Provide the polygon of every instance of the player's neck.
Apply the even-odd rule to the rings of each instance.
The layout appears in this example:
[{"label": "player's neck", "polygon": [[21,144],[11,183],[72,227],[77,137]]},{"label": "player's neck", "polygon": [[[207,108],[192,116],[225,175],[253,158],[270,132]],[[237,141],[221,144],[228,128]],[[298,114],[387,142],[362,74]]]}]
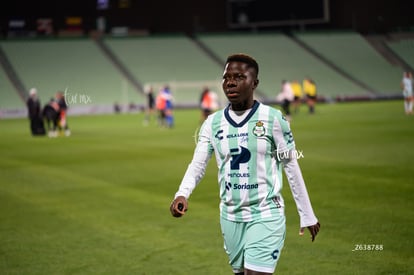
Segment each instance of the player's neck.
[{"label": "player's neck", "polygon": [[244,113],[245,111],[249,110],[253,107],[254,103],[254,100],[242,102],[238,104],[231,104],[229,108],[235,112],[240,112]]},{"label": "player's neck", "polygon": [[244,114],[249,112],[252,108],[248,108],[250,109],[242,110],[234,110],[230,109],[235,115],[239,116],[243,116]]}]

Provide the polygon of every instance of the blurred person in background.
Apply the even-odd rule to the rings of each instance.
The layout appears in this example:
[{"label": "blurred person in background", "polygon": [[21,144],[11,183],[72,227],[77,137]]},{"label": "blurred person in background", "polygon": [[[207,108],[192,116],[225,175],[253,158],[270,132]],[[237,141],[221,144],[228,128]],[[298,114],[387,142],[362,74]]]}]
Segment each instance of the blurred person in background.
[{"label": "blurred person in background", "polygon": [[291,87],[293,92],[294,98],[292,103],[293,107],[293,111],[294,113],[298,113],[299,111],[302,98],[302,86],[299,82],[298,80],[293,80],[291,83]]},{"label": "blurred person in background", "polygon": [[166,100],[165,113],[166,126],[169,128],[173,128],[174,126],[174,120],[173,111],[174,105],[173,107],[174,100],[170,87],[167,85],[165,85],[163,89],[163,92]]},{"label": "blurred person in background", "polygon": [[155,99],[153,89],[154,88],[150,85],[148,85],[144,90],[145,93],[147,98],[147,102],[146,106],[145,111],[144,125],[148,125],[150,123],[151,117],[155,116],[154,115],[155,105]]},{"label": "blurred person in background", "polygon": [[410,72],[404,72],[403,77],[401,83],[401,87],[403,91],[404,103],[404,109],[406,114],[409,115],[413,114],[413,99],[414,101],[413,94],[413,82],[412,73]]},{"label": "blurred person in background", "polygon": [[58,136],[57,127],[58,129],[59,119],[59,105],[56,99],[55,98],[51,98],[49,102],[44,106],[42,114],[46,122],[48,134],[49,137],[56,137]]},{"label": "blurred person in background", "polygon": [[166,99],[162,89],[160,89],[156,97],[155,104],[156,104],[156,108],[158,112],[158,125],[162,127],[165,126],[165,119],[166,103]]},{"label": "blurred person in background", "polygon": [[113,109],[114,107],[114,113],[117,114],[121,113],[121,107],[119,103],[118,102],[114,102]]},{"label": "blurred person in background", "polygon": [[307,77],[303,80],[303,92],[304,92],[306,96],[306,100],[310,114],[314,114],[315,110],[315,106],[317,99],[317,91],[315,82],[311,79],[311,78]]},{"label": "blurred person in background", "polygon": [[203,91],[202,91],[200,99],[201,117],[202,117],[201,122],[202,122],[211,114],[216,110],[217,110],[219,106],[218,102],[218,98],[217,94],[213,91],[211,91],[208,87],[204,87]]},{"label": "blurred person in background", "polygon": [[30,126],[31,132],[33,136],[38,135],[45,135],[45,130],[42,118],[41,108],[41,104],[39,99],[38,96],[36,87],[29,90],[29,96],[26,103],[27,104],[28,112],[28,117],[30,121]]},{"label": "blurred person in background", "polygon": [[68,106],[65,99],[64,93],[60,91],[59,90],[56,94],[56,99],[59,106],[59,129],[64,131],[64,135],[66,136],[70,136],[71,134],[71,132],[68,125],[67,118],[67,112]]},{"label": "blurred person in background", "polygon": [[282,80],[281,89],[279,93],[276,98],[276,101],[280,103],[282,107],[284,113],[287,119],[289,120],[291,115],[290,109],[290,105],[291,103],[294,99],[294,94],[290,82],[286,80]]},{"label": "blurred person in background", "polygon": [[164,87],[160,89],[157,95],[156,100],[156,107],[159,113],[159,117],[158,118],[160,127],[161,126],[171,128],[174,126],[173,109],[173,97],[170,89],[168,85],[165,85]]}]

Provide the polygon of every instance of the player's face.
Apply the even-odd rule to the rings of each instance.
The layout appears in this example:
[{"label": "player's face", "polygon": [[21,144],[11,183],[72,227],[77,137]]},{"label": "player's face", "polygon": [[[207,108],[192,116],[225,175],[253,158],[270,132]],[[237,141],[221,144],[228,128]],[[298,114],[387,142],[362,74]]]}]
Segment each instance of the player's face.
[{"label": "player's face", "polygon": [[222,86],[224,92],[227,98],[231,104],[233,110],[244,110],[248,109],[252,107],[254,102],[253,95],[254,91],[257,86],[258,82],[253,68],[249,68],[248,65],[242,62],[230,62],[226,64],[223,75]]}]

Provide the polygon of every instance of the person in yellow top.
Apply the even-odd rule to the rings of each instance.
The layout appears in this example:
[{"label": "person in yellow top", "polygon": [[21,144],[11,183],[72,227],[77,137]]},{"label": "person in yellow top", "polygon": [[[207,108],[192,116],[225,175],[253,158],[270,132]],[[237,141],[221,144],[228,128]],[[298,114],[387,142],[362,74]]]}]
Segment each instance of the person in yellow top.
[{"label": "person in yellow top", "polygon": [[291,88],[293,92],[294,96],[293,105],[294,113],[298,113],[299,111],[302,95],[302,87],[298,80],[293,80],[291,83]]},{"label": "person in yellow top", "polygon": [[315,82],[311,79],[312,78],[307,77],[303,80],[303,92],[305,93],[307,100],[307,104],[309,109],[309,113],[312,114],[315,112],[315,104],[317,100],[317,91]]}]

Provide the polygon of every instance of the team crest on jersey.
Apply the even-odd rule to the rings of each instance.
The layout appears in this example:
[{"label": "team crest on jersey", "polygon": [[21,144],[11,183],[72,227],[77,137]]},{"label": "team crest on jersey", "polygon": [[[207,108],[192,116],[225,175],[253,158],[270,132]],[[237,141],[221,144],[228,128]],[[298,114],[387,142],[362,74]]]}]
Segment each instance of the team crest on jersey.
[{"label": "team crest on jersey", "polygon": [[258,137],[261,137],[265,135],[266,131],[263,125],[265,125],[262,123],[264,122],[258,121],[253,129],[253,134]]}]

